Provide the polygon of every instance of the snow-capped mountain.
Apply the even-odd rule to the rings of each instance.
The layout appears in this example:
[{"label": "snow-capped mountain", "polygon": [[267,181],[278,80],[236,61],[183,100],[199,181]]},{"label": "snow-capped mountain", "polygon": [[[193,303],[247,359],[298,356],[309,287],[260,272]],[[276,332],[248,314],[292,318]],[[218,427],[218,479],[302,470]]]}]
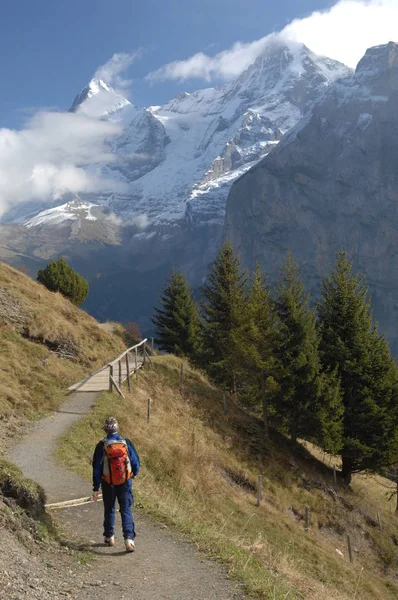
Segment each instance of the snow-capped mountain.
[{"label": "snow-capped mountain", "polygon": [[[184,270],[192,286],[200,285],[216,253],[222,236],[226,201],[232,183],[268,154],[336,80],[348,76],[352,71],[340,63],[317,55],[301,44],[272,39],[260,57],[236,81],[217,87],[181,94],[163,106],[136,107],[104,81],[93,79],[76,97],[70,110],[87,117],[117,123],[122,132],[109,143],[109,151],[115,156],[113,161],[100,167],[101,174],[106,181],[113,181],[118,192],[62,197],[56,205],[19,207],[17,219],[9,215],[2,229],[8,254],[11,243],[16,265],[26,261],[24,257],[42,261],[61,255],[67,256],[91,282],[87,308],[98,317],[139,321],[145,328],[152,305],[157,302],[160,287],[173,266]],[[144,288],[146,297],[140,300]]]},{"label": "snow-capped mountain", "polygon": [[120,120],[124,120],[128,122],[135,112],[134,106],[125,98],[105,82],[94,77],[89,83],[76,97],[69,111],[73,112],[94,118]]},{"label": "snow-capped mountain", "polygon": [[[92,203],[104,205],[114,213],[128,221],[145,214],[149,233],[158,227],[173,226],[182,222],[196,225],[223,224],[226,198],[231,184],[271,150],[281,138],[303,115],[330,83],[349,74],[350,70],[342,64],[324,57],[317,56],[302,44],[273,40],[252,66],[233,82],[219,87],[201,90],[192,94],[181,94],[165,105],[139,109],[101,80],[93,79],[75,99],[70,110],[91,117],[115,121],[123,124],[123,133],[110,145],[117,158],[113,164],[103,166],[103,174],[128,186],[128,194],[85,198]],[[38,217],[41,225],[45,222],[45,214]],[[54,221],[52,212],[49,224],[53,225]]]}]

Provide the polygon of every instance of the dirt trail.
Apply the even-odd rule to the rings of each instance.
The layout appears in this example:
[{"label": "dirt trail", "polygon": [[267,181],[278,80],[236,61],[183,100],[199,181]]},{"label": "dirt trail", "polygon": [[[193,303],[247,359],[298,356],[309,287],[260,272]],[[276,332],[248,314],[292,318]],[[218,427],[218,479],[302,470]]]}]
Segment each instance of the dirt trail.
[{"label": "dirt trail", "polygon": [[[57,520],[65,532],[72,546],[77,543],[95,553],[97,558],[87,572],[83,582],[72,576],[67,593],[60,597],[108,600],[110,593],[117,593],[118,599],[137,600],[240,600],[245,597],[238,585],[228,580],[225,571],[216,563],[202,559],[193,545],[174,539],[164,527],[152,524],[138,511],[134,511],[137,531],[137,551],[133,554],[125,554],[119,520],[116,525],[116,547],[106,549],[102,543],[102,502],[95,503],[59,510],[54,513]],[[87,496],[92,492],[90,483],[57,464],[52,455],[58,440],[76,420],[89,411],[96,398],[96,394],[74,393],[54,414],[38,422],[32,429],[9,454],[10,459],[20,466],[25,475],[41,484],[45,490],[49,503]]]},{"label": "dirt trail", "polygon": [[113,334],[115,330],[115,324],[113,323],[106,322],[104,323],[99,323],[99,326],[105,331],[109,333]]},{"label": "dirt trail", "polygon": [[25,476],[32,479],[38,483],[45,489],[48,503],[59,502],[90,495],[91,488],[87,481],[65,468],[56,463],[52,456],[57,444],[58,439],[80,418],[89,412],[97,397],[97,393],[75,393],[70,395],[67,401],[55,412],[37,422],[21,442],[12,448],[8,455],[11,461],[19,466]]}]

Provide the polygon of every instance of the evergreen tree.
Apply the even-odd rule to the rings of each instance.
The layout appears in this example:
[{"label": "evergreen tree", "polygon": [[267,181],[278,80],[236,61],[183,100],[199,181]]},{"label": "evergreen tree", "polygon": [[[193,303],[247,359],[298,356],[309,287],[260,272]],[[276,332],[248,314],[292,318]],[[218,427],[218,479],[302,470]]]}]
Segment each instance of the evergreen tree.
[{"label": "evergreen tree", "polygon": [[269,407],[272,402],[277,386],[274,376],[276,363],[274,352],[277,336],[275,305],[265,278],[261,269],[258,264],[252,276],[250,290],[242,324],[234,334],[233,339],[235,347],[234,352],[239,360],[242,372],[241,377],[241,388],[240,396],[247,406],[258,409],[262,412],[264,424],[264,437],[269,438],[269,425],[268,421]]},{"label": "evergreen tree", "polygon": [[246,297],[246,276],[241,271],[239,259],[235,257],[230,243],[226,242],[220,251],[218,256],[211,269],[206,283],[202,291],[204,296],[203,307],[203,313],[204,321],[203,325],[204,347],[202,358],[203,366],[215,382],[232,392],[236,392],[239,381],[239,375],[241,371],[238,358],[235,353],[233,338],[241,324],[244,316]]},{"label": "evergreen tree", "polygon": [[322,372],[318,349],[319,345],[315,315],[308,305],[309,296],[305,291],[298,267],[290,253],[288,253],[282,271],[276,299],[276,306],[278,317],[278,339],[276,355],[278,362],[278,377],[279,389],[276,410],[282,425],[290,434],[293,442],[300,436],[312,439],[329,451],[335,451],[340,447],[341,435],[341,418],[342,410],[338,379],[332,372]]},{"label": "evergreen tree", "polygon": [[336,267],[329,277],[325,277],[322,286],[322,300],[318,308],[321,338],[321,355],[323,363],[327,368],[335,370],[340,378],[344,409],[342,457],[344,480],[349,484],[353,472],[364,470],[376,470],[389,465],[398,460],[398,420],[397,367],[391,356],[386,339],[378,333],[377,327],[373,322],[367,287],[363,277],[352,274],[352,265],[343,252],[337,255]]},{"label": "evergreen tree", "polygon": [[201,333],[200,320],[197,306],[192,297],[192,293],[182,272],[178,271],[171,275],[163,290],[161,297],[161,308],[155,308],[155,313],[152,321],[156,328],[156,342],[162,350],[183,357],[188,357],[193,363],[197,361],[200,350]]},{"label": "evergreen tree", "polygon": [[37,280],[51,291],[55,292],[59,292],[69,299],[73,303],[76,305],[82,304],[87,296],[89,287],[87,281],[71,267],[63,257],[55,261],[51,261],[46,268],[38,271]]}]

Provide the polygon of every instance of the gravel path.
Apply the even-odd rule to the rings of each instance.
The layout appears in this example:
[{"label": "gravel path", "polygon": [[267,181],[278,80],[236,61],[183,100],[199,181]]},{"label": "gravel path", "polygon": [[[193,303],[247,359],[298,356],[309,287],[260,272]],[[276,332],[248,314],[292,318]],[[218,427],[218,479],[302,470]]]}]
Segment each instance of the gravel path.
[{"label": "gravel path", "polygon": [[110,323],[107,322],[103,323],[99,323],[99,326],[105,331],[109,333],[113,334],[115,330],[115,325],[114,323]]},{"label": "gravel path", "polygon": [[90,495],[91,488],[85,480],[67,469],[57,464],[53,459],[52,455],[57,445],[57,440],[80,418],[89,412],[97,397],[97,393],[73,393],[68,399],[57,411],[37,422],[19,444],[14,446],[8,455],[10,460],[20,467],[25,477],[31,478],[40,484],[46,491],[47,499],[49,503],[69,500]]},{"label": "gravel path", "polygon": [[[59,510],[53,513],[73,545],[78,544],[94,553],[97,558],[87,572],[83,580],[75,576],[68,587],[68,597],[76,598],[108,600],[110,593],[117,593],[118,599],[135,600],[238,600],[245,598],[239,586],[228,580],[224,569],[214,562],[202,558],[193,545],[175,539],[165,527],[153,524],[135,510],[137,534],[137,551],[133,554],[125,554],[120,523],[116,523],[116,547],[107,549],[102,543],[102,502],[95,503]],[[58,411],[35,424],[31,431],[9,454],[10,459],[21,467],[25,475],[35,480],[44,487],[49,503],[87,496],[92,492],[90,483],[57,464],[52,457],[58,439],[73,423],[90,410],[96,398],[96,394],[76,393],[71,395]]]}]

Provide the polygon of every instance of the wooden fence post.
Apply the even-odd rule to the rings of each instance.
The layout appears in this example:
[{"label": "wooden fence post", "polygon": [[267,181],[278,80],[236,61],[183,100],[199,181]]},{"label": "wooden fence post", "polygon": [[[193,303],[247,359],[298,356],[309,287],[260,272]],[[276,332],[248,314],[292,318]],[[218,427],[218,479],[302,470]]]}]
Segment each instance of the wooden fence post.
[{"label": "wooden fence post", "polygon": [[396,508],[396,512],[398,512],[398,480],[397,482],[397,499]]},{"label": "wooden fence post", "polygon": [[118,362],[118,367],[119,371],[118,376],[119,386],[121,389],[122,385],[122,363],[120,359]]},{"label": "wooden fence post", "polygon": [[144,343],[142,347],[143,349],[143,366],[145,366],[146,360],[146,354],[145,345]]},{"label": "wooden fence post", "polygon": [[262,475],[258,475],[257,497],[257,507],[259,507],[261,506],[262,494]]},{"label": "wooden fence post", "polygon": [[126,357],[126,362],[127,380],[128,390],[131,391],[131,387],[130,372],[130,367],[129,356],[127,352]]},{"label": "wooden fence post", "polygon": [[149,362],[151,368],[153,368],[153,363],[151,357],[145,348],[145,355]]},{"label": "wooden fence post", "polygon": [[350,535],[347,535],[347,543],[348,549],[349,559],[352,564],[353,561],[353,555],[352,550],[351,539]]},{"label": "wooden fence post", "polygon": [[307,506],[305,508],[305,529],[308,533],[310,526],[310,508],[311,507]]},{"label": "wooden fence post", "polygon": [[125,399],[125,397],[121,389],[117,383],[111,375],[112,386],[113,385],[120,396],[124,399]]},{"label": "wooden fence post", "polygon": [[226,394],[227,393],[223,392],[223,404],[224,414],[227,415],[228,413],[228,406],[227,401]]},{"label": "wooden fence post", "polygon": [[152,337],[151,340],[151,353],[153,357],[154,354],[154,337]]},{"label": "wooden fence post", "polygon": [[382,530],[382,525],[380,513],[377,513],[377,518],[378,526],[380,533]]},{"label": "wooden fence post", "polygon": [[112,392],[113,388],[112,380],[113,378],[113,365],[109,365],[110,372],[109,375],[109,392]]},{"label": "wooden fence post", "polygon": [[336,489],[337,485],[337,480],[336,467],[337,466],[333,465],[333,474],[334,486]]},{"label": "wooden fence post", "polygon": [[151,422],[150,421],[151,411],[151,400],[152,399],[148,398],[147,409],[147,423]]},{"label": "wooden fence post", "polygon": [[135,348],[135,363],[136,379],[138,382],[138,350],[139,349]]}]

